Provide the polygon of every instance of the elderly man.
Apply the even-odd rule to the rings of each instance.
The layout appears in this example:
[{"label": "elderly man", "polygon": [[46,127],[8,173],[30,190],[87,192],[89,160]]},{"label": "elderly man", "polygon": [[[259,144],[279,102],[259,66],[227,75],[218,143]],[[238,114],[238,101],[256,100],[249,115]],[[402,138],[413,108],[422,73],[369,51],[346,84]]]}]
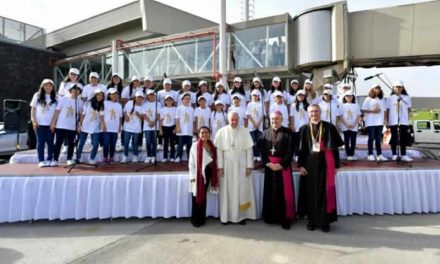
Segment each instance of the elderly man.
[{"label": "elderly man", "polygon": [[338,148],[344,144],[334,125],[321,120],[321,111],[319,105],[313,104],[308,107],[310,123],[302,126],[299,132],[300,138],[298,153],[298,166],[301,174],[299,199],[298,204],[298,215],[303,216],[307,215],[308,220],[307,229],[312,232],[316,227],[320,227],[323,232],[329,232],[330,228],[330,223],[337,220],[335,181],[336,170],[340,165]]},{"label": "elderly man", "polygon": [[271,114],[270,118],[271,128],[264,131],[257,144],[262,156],[262,161],[265,166],[263,205],[263,220],[267,223],[274,223],[281,224],[283,229],[290,229],[291,222],[296,220],[294,187],[292,177],[292,170],[291,166],[293,155],[293,135],[290,129],[282,126],[283,118],[282,113],[276,111]]},{"label": "elderly man", "polygon": [[219,183],[220,190],[219,194],[220,204],[220,219],[223,224],[230,222],[242,224],[246,224],[246,219],[256,219],[256,210],[254,193],[251,174],[253,166],[253,142],[249,132],[246,128],[239,125],[239,116],[237,112],[230,112],[228,115],[229,124],[218,131],[214,141],[217,148],[217,154],[220,184]]}]

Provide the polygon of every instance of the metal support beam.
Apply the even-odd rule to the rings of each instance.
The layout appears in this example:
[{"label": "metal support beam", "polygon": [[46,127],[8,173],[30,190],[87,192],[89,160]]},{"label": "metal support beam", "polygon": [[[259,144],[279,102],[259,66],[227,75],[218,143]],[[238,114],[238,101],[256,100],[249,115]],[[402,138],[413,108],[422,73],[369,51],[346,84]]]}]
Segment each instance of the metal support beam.
[{"label": "metal support beam", "polygon": [[222,77],[221,76],[221,81],[222,81],[226,89],[228,90],[229,88],[227,84],[227,59],[228,57],[226,53],[226,0],[220,0],[220,12],[219,37],[219,47],[220,45],[219,54],[219,71]]},{"label": "metal support beam", "polygon": [[119,71],[119,67],[118,63],[119,63],[118,57],[117,40],[113,40],[112,43],[112,48],[111,46],[112,52],[112,72],[113,74],[118,72]]}]

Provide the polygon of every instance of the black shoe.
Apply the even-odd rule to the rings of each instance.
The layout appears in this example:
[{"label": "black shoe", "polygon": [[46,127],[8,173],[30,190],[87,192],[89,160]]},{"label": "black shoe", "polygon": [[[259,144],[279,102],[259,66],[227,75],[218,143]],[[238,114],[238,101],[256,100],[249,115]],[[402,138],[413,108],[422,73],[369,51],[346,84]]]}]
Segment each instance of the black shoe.
[{"label": "black shoe", "polygon": [[322,232],[327,233],[330,231],[330,226],[328,225],[324,226],[322,226],[321,229]]},{"label": "black shoe", "polygon": [[316,225],[312,223],[309,222],[307,225],[307,230],[310,231],[314,231],[316,229]]},{"label": "black shoe", "polygon": [[197,228],[201,227],[201,224],[199,223],[194,223],[193,226]]},{"label": "black shoe", "polygon": [[290,230],[291,226],[291,223],[289,222],[285,223],[283,223],[282,226],[283,229],[286,230]]},{"label": "black shoe", "polygon": [[243,221],[238,222],[239,225],[246,225],[246,220],[241,220]]},{"label": "black shoe", "polygon": [[228,225],[230,223],[226,222],[221,222],[222,225]]}]

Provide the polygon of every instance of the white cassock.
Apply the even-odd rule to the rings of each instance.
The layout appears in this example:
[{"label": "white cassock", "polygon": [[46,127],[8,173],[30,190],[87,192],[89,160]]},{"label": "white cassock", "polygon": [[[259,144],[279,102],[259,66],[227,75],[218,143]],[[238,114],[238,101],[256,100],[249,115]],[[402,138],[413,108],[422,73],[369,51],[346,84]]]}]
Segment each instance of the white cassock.
[{"label": "white cassock", "polygon": [[217,158],[218,168],[224,170],[224,176],[220,178],[219,184],[220,214],[220,219],[222,223],[232,222],[237,223],[245,219],[256,219],[256,209],[254,192],[252,180],[252,175],[246,177],[246,168],[253,168],[253,154],[252,150],[253,142],[247,128],[240,126],[234,129],[229,125],[220,129],[217,133],[214,144],[217,148]]}]

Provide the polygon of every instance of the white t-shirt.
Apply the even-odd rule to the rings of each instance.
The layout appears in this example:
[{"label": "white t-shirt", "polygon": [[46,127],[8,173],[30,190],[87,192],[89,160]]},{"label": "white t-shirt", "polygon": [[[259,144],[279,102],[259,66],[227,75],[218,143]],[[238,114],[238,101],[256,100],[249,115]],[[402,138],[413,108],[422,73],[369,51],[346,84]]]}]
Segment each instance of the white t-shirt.
[{"label": "white t-shirt", "polygon": [[[260,91],[262,95],[260,95],[260,101],[264,101],[262,102],[266,103],[270,101],[269,96],[269,92],[263,89],[261,90]],[[250,95],[251,97],[253,96],[251,95]],[[252,101],[252,98],[251,99]]]},{"label": "white t-shirt", "polygon": [[214,102],[213,103],[213,98],[214,98],[212,94],[208,92],[203,93],[202,95],[206,100],[206,105],[207,107],[211,107]]},{"label": "white t-shirt", "polygon": [[203,126],[205,126],[209,127],[210,121],[211,112],[210,108],[206,106],[203,110],[201,107],[197,107],[194,112],[194,118],[197,118],[197,129],[198,129]]},{"label": "white t-shirt", "polygon": [[401,95],[402,101],[399,101],[400,99],[396,94],[392,95],[386,100],[387,108],[389,110],[388,119],[388,123],[390,126],[394,126],[399,124],[399,118],[398,114],[400,114],[400,124],[403,125],[409,125],[409,110],[412,106],[411,98],[407,95]]},{"label": "white t-shirt", "polygon": [[176,107],[172,106],[173,107],[162,107],[159,112],[160,116],[160,120],[162,120],[162,126],[166,127],[170,127],[175,125]]},{"label": "white t-shirt", "polygon": [[212,111],[210,120],[211,126],[211,138],[214,139],[216,134],[218,130],[224,126],[226,126],[228,121],[227,120],[227,114],[224,112],[213,112]]},{"label": "white t-shirt", "polygon": [[349,129],[345,126],[343,122],[340,123],[340,127],[342,131],[346,131],[349,130],[354,131],[358,131],[358,127],[357,122],[359,115],[361,115],[360,108],[358,104],[356,103],[345,103],[340,105],[341,111],[343,117],[350,126],[356,122],[356,124],[354,128]]},{"label": "white t-shirt", "polygon": [[233,93],[232,94],[232,90],[229,90],[228,93],[231,99],[231,106],[233,102],[233,96],[237,94],[238,96],[239,94],[240,100],[240,104],[242,107],[246,107],[247,103],[246,97],[242,95],[243,94],[237,92]]},{"label": "white t-shirt", "polygon": [[123,130],[128,132],[135,133],[141,133],[142,129],[141,125],[142,121],[141,118],[136,115],[136,111],[140,114],[145,113],[144,104],[140,105],[135,105],[133,109],[133,100],[129,100],[126,104],[124,108],[124,114],[127,114],[129,117],[129,122],[125,121],[123,125]]},{"label": "white t-shirt", "polygon": [[[106,97],[107,93],[107,88],[105,85],[101,84],[98,83],[96,86],[92,86],[91,84],[87,84],[84,88],[80,96],[82,98],[86,97],[88,99],[86,100],[90,100],[94,97],[95,93],[95,90],[99,88],[104,94]],[[105,98],[104,99],[105,101]]]},{"label": "white t-shirt", "polygon": [[79,88],[83,89],[83,85],[82,84],[78,82],[78,83],[69,82],[65,83],[66,82],[61,82],[60,87],[59,85],[58,95],[61,97],[67,96],[70,97],[70,91],[69,91],[71,87],[72,87],[76,84]]},{"label": "white t-shirt", "polygon": [[183,93],[177,92],[177,106],[183,105],[182,98],[184,94],[188,93],[190,94],[190,98],[191,104],[196,104],[196,93],[190,91],[186,92],[181,92]]},{"label": "white t-shirt", "polygon": [[180,127],[180,132],[176,133],[176,135],[181,136],[192,136],[193,134],[194,113],[194,109],[190,106],[186,106],[182,105],[176,108],[176,114],[175,118],[178,119]]},{"label": "white t-shirt", "polygon": [[167,95],[171,95],[175,103],[178,99],[178,92],[173,90],[168,91],[164,90],[159,90],[157,94],[158,94],[158,98],[160,103],[163,105],[165,104],[165,98]]},{"label": "white t-shirt", "polygon": [[282,125],[284,127],[288,127],[289,123],[289,115],[287,107],[284,103],[280,104],[275,103],[271,105],[269,111],[269,115],[270,115],[274,112],[278,111],[282,113],[283,118]]},{"label": "white t-shirt", "polygon": [[[156,130],[156,124],[155,125],[156,120],[156,102],[151,102],[147,101],[144,105],[144,112],[143,112],[150,120],[154,122],[153,126],[151,127],[147,121],[145,119],[143,127],[143,131],[152,131]],[[158,111],[161,109],[161,105],[162,104],[158,103],[157,107]],[[157,126],[158,129],[160,127],[158,126]]]},{"label": "white t-shirt", "polygon": [[[124,88],[121,93],[121,98],[124,99],[132,99],[135,95],[137,91],[141,91],[144,92],[144,89],[141,87],[133,88],[131,94],[130,93],[130,87],[128,86]],[[145,93],[144,94],[145,96]]]},{"label": "white t-shirt", "polygon": [[332,124],[336,126],[337,124],[337,117],[341,116],[342,115],[341,112],[339,105],[333,101],[330,102],[332,103],[328,103],[324,101],[323,101],[319,104],[321,111],[321,120],[332,123]]},{"label": "white t-shirt", "polygon": [[309,122],[309,118],[307,110],[304,110],[303,103],[300,102],[299,109],[299,111],[296,110],[296,103],[292,104],[290,110],[290,116],[292,116],[294,120],[294,128],[295,132],[299,132],[299,130],[304,124],[308,124]]},{"label": "white t-shirt", "polygon": [[239,124],[240,126],[244,126],[245,123],[244,120],[247,119],[246,112],[246,107],[237,107],[233,105],[231,105],[228,110],[228,113],[233,112],[237,112],[239,116]]},{"label": "white t-shirt", "polygon": [[104,121],[106,125],[106,132],[117,133],[119,132],[119,128],[122,116],[123,116],[122,107],[120,103],[108,100],[104,102]]},{"label": "white t-shirt", "polygon": [[287,99],[286,100],[287,104],[291,106],[293,104],[296,102],[296,95],[292,95],[288,92],[286,92]]},{"label": "white t-shirt", "polygon": [[[248,120],[250,115],[254,121],[257,122],[260,120],[263,115],[263,109],[262,102],[260,101],[253,101],[249,103],[246,110],[246,116],[248,116]],[[260,123],[261,124],[257,127],[254,127],[253,123],[249,121],[248,122],[248,129],[249,131],[253,131],[258,129],[259,131],[263,131],[263,125],[264,121]]]},{"label": "white t-shirt", "polygon": [[225,109],[227,105],[231,105],[231,99],[230,95],[226,93],[223,93],[218,95],[217,100],[220,100],[222,102],[224,109]]},{"label": "white t-shirt", "polygon": [[362,106],[362,110],[375,110],[376,108],[380,108],[380,112],[378,113],[364,113],[364,117],[363,117],[365,124],[366,127],[375,126],[383,126],[384,124],[384,113],[386,109],[386,104],[385,99],[373,98],[367,97],[364,102]]},{"label": "white t-shirt", "polygon": [[[75,117],[75,113],[76,111],[78,117],[79,117],[81,112],[82,112],[83,107],[83,103],[79,98],[75,99],[68,97],[64,96],[66,97],[61,97],[57,106],[56,109],[60,111],[57,121],[56,126],[56,128],[61,129],[73,130],[74,131],[77,129],[76,124],[77,120]],[[75,105],[76,102],[76,107]]]},{"label": "white t-shirt", "polygon": [[[269,102],[270,106],[271,106],[275,104],[275,99],[272,92],[270,91],[268,91]],[[287,92],[283,90],[282,92],[281,90],[281,92],[283,96],[283,102],[286,103],[287,101],[288,95],[287,97]],[[274,92],[276,92],[275,90]]]},{"label": "white t-shirt", "polygon": [[82,124],[81,131],[90,134],[95,133],[99,133],[100,131],[100,116],[104,116],[104,111],[97,111],[93,109],[90,102],[86,103],[83,109],[83,116],[84,116]]},{"label": "white t-shirt", "polygon": [[57,106],[58,103],[59,105],[59,97],[55,98],[57,99],[57,103],[50,104],[51,102],[50,95],[45,95],[46,106],[45,104],[45,106],[39,103],[38,102],[39,93],[38,92],[34,94],[30,104],[31,107],[35,107],[36,109],[36,120],[35,120],[39,125],[46,126],[50,126],[51,122],[52,119]]}]

